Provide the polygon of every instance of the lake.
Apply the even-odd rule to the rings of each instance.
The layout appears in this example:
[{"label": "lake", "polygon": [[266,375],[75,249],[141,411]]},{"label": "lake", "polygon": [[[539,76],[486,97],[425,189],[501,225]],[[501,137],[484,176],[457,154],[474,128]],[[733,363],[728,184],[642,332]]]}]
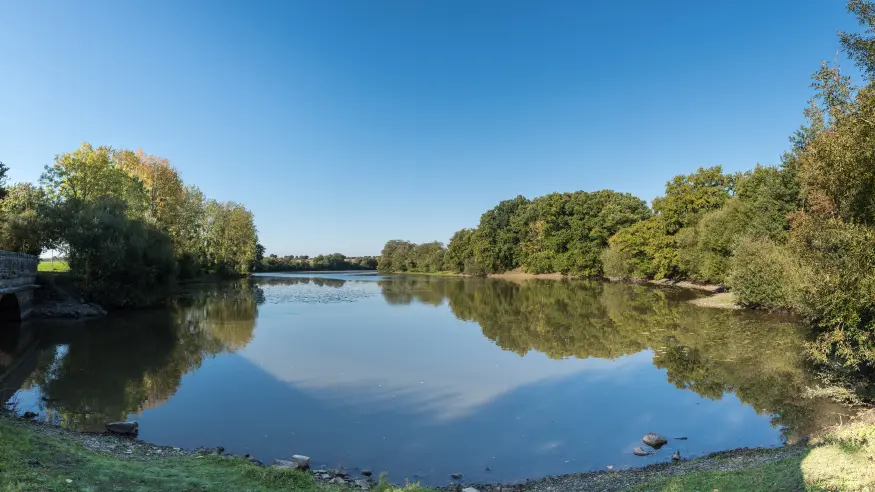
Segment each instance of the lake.
[{"label": "lake", "polygon": [[[223,446],[231,453],[248,453],[267,463],[296,454],[311,455],[314,464],[386,471],[393,482],[447,483],[450,473],[462,473],[466,482],[514,481],[575,472],[639,466],[669,460],[674,450],[689,458],[728,448],[781,445],[841,419],[846,409],[805,393],[816,382],[804,358],[805,329],[793,319],[764,313],[700,308],[685,302],[700,294],[675,289],[581,281],[479,279],[344,273],[259,275],[249,280],[189,287],[165,309],[116,313],[93,321],[28,322],[17,334],[0,336],[0,395],[20,412],[32,411],[63,426],[84,431],[102,431],[106,422],[133,418],[139,421],[141,440],[182,447]],[[653,456],[637,457],[631,451],[649,431],[669,437],[669,443]]]}]

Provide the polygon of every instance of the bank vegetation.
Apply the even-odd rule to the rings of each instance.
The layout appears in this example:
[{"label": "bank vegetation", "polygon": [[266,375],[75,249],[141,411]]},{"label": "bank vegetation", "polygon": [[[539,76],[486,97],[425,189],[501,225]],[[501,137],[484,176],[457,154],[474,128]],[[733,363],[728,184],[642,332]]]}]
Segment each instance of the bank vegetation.
[{"label": "bank vegetation", "polygon": [[419,244],[398,240],[387,241],[378,265],[381,270],[399,272],[450,272],[480,275],[517,271],[536,273],[560,272],[570,277],[686,280],[728,286],[741,306],[774,310],[792,310],[806,318],[819,335],[810,352],[819,362],[871,373],[875,366],[875,155],[875,1],[851,0],[847,6],[864,28],[863,34],[839,32],[842,48],[863,75],[858,85],[836,65],[824,63],[813,76],[814,95],[804,113],[808,121],[790,137],[790,147],[776,166],[757,166],[747,172],[727,173],[719,166],[705,167],[667,181],[664,194],[648,204],[632,195],[611,191],[556,193],[531,199],[520,196],[502,202],[482,215],[476,228],[457,231],[446,246],[438,242]]}]

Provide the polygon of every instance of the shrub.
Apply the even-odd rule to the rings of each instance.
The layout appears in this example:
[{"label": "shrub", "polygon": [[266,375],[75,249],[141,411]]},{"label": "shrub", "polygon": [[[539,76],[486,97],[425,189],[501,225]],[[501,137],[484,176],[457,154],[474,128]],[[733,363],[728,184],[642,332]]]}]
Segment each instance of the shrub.
[{"label": "shrub", "polygon": [[84,296],[90,300],[112,306],[144,306],[164,298],[175,279],[176,264],[171,242],[167,234],[141,221],[128,218],[125,214],[126,206],[120,200],[109,199],[84,206],[74,213],[65,233],[70,251],[70,268],[80,287]]},{"label": "shrub", "polygon": [[790,244],[800,259],[810,270],[804,278],[800,301],[800,311],[811,319],[820,332],[815,348],[815,355],[822,363],[834,358],[846,365],[858,367],[863,366],[875,367],[875,229],[869,226],[848,223],[836,218],[801,215],[794,220]]},{"label": "shrub", "polygon": [[790,309],[797,307],[801,286],[799,262],[795,260],[786,247],[765,238],[743,238],[738,244],[731,262],[728,284],[735,293],[740,305],[770,309]]},{"label": "shrub", "polygon": [[630,278],[653,278],[657,279],[675,276],[678,272],[678,256],[675,237],[666,234],[664,221],[661,216],[654,216],[626,228],[620,229],[609,241],[609,250],[602,255],[605,275],[609,277]]}]

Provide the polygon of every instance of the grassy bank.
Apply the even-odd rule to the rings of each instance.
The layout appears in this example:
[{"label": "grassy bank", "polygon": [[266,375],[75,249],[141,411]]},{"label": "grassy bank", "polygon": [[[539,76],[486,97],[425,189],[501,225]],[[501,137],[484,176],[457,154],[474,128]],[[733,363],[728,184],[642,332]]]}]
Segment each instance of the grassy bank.
[{"label": "grassy bank", "polygon": [[[193,491],[312,492],[326,492],[361,489],[317,483],[309,473],[256,466],[240,458],[189,455],[183,456],[161,457],[172,453],[172,449],[142,445],[120,439],[113,439],[100,450],[90,449],[88,438],[97,442],[97,437],[84,436],[15,419],[7,415],[0,415],[0,492],[59,491],[137,491],[162,492]],[[371,491],[386,492],[402,490],[388,485],[375,485]],[[402,489],[411,492],[425,490],[418,487]]]},{"label": "grassy bank", "polygon": [[[320,483],[307,473],[256,466],[241,458],[196,455],[191,453],[118,438],[78,434],[46,425],[27,422],[3,413],[0,417],[0,492],[61,491],[242,491],[337,492],[361,489]],[[678,463],[663,463],[640,469],[598,472],[549,478],[502,488],[514,492],[645,491],[852,491],[875,490],[875,411],[870,411],[854,422],[826,431],[807,446],[729,451]],[[369,490],[376,492],[428,492],[433,490],[417,486],[402,488],[380,483]],[[482,492],[495,490],[494,486],[476,487]]]},{"label": "grassy bank", "polygon": [[712,470],[695,472],[673,477],[661,477],[641,484],[631,489],[637,491],[696,491],[700,490],[741,491],[875,491],[875,411],[868,411],[855,421],[823,432],[822,436],[813,439],[809,446],[787,458],[738,470]]}]

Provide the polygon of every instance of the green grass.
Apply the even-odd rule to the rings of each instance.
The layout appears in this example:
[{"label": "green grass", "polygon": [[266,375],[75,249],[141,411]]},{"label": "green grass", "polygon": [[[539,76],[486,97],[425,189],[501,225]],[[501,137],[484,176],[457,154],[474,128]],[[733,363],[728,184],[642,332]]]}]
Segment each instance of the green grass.
[{"label": "green grass", "polygon": [[663,478],[633,487],[629,491],[717,491],[722,492],[777,491],[862,491],[875,492],[875,411],[870,411],[863,419],[827,431],[802,453],[779,461],[735,471],[702,471],[678,477]]},{"label": "green grass", "polygon": [[[39,433],[32,425],[6,416],[0,416],[0,492],[29,492],[34,491],[83,492],[121,491],[142,492],[212,491],[291,492],[335,492],[358,489],[317,483],[309,473],[255,466],[239,458],[213,456],[193,457],[180,457],[144,460],[124,459],[112,455],[87,450],[76,441]],[[425,492],[429,489],[413,486],[401,489],[381,483],[370,490],[377,492],[405,491],[410,492]]]},{"label": "green grass", "polygon": [[38,271],[43,272],[66,272],[70,270],[69,265],[66,261],[62,261],[56,260],[54,262],[50,261],[41,260],[38,266]]}]

